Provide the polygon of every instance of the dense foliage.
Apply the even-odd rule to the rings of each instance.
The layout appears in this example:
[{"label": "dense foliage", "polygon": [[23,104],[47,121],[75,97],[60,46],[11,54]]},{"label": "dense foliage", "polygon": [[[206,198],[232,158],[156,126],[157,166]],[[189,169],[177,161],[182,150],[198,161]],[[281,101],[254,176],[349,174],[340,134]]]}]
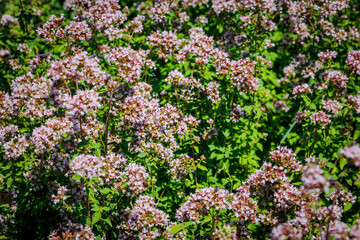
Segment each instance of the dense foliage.
[{"label": "dense foliage", "polygon": [[160,1],[74,0],[59,1],[15,0],[0,4],[0,238],[9,239],[360,239],[360,148],[357,142],[360,136],[360,2],[356,0],[164,0]]}]

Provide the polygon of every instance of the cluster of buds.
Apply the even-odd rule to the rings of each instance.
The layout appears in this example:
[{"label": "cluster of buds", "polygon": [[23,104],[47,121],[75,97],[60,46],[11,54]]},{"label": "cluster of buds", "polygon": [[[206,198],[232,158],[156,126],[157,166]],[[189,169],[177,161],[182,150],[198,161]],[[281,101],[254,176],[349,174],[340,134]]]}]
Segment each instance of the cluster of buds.
[{"label": "cluster of buds", "polygon": [[257,217],[257,211],[258,209],[257,202],[251,198],[250,197],[251,194],[250,189],[248,185],[242,185],[237,189],[235,194],[231,194],[231,205],[235,215],[238,218],[244,223],[249,220],[251,221],[249,222],[255,223],[259,221]]},{"label": "cluster of buds", "polygon": [[18,77],[13,81],[11,85],[12,95],[11,94],[13,107],[17,108],[21,106],[21,105],[25,105],[24,110],[24,115],[29,116],[33,120],[36,118],[40,118],[44,116],[51,116],[54,112],[53,108],[48,109],[46,106],[47,100],[49,99],[51,80],[43,77],[39,78],[32,75],[32,73],[28,73]]},{"label": "cluster of buds", "polygon": [[160,22],[170,11],[172,6],[170,6],[171,3],[175,5],[176,4],[175,2],[173,3],[169,1],[156,1],[154,5],[150,10],[150,18],[155,21],[158,22]]},{"label": "cluster of buds", "polygon": [[65,201],[67,197],[66,195],[65,195],[68,190],[67,188],[63,186],[59,186],[58,191],[57,189],[57,193],[55,196],[53,193],[52,198],[52,200],[54,204],[56,204],[62,201]]},{"label": "cluster of buds", "polygon": [[123,23],[127,18],[126,13],[127,11],[125,7],[122,12],[120,10],[120,6],[118,2],[114,0],[104,1],[86,1],[66,0],[65,7],[76,10],[79,9],[75,18],[82,19],[87,19],[89,23],[91,23],[93,28],[99,31],[105,31],[106,29],[113,28]]},{"label": "cluster of buds", "polygon": [[20,52],[27,53],[31,51],[31,50],[27,44],[23,43],[21,43],[18,48],[18,49]]},{"label": "cluster of buds", "polygon": [[3,14],[1,18],[0,23],[5,26],[6,25],[8,25],[12,23],[17,24],[19,24],[19,21],[15,18],[12,16],[8,14]]},{"label": "cluster of buds", "polygon": [[83,178],[88,179],[88,180],[96,176],[100,175],[105,164],[102,160],[95,156],[91,155],[86,155],[82,154],[77,156],[72,160],[70,167],[70,169],[73,174],[77,174]]},{"label": "cluster of buds", "polygon": [[136,141],[131,141],[129,144],[130,150],[137,152],[153,152],[162,158],[168,160],[172,158],[174,154],[173,152],[178,148],[178,145],[175,138],[175,134],[183,135],[186,133],[190,126],[196,126],[200,123],[195,118],[190,115],[186,115],[184,116],[180,110],[168,103],[161,107],[158,99],[151,97],[149,91],[140,92],[136,89],[140,87],[151,90],[151,86],[145,83],[138,83],[133,89],[134,92],[131,92],[126,96],[121,105],[121,109],[124,114],[123,120],[119,123],[119,130],[133,129],[131,134]]},{"label": "cluster of buds", "polygon": [[189,30],[189,34],[191,39],[183,48],[181,48],[175,56],[175,59],[178,61],[183,62],[187,59],[191,57],[195,57],[195,63],[200,66],[206,65],[210,60],[213,56],[214,52],[214,41],[213,37],[210,37],[206,36],[203,29],[198,27],[199,28],[193,28]]},{"label": "cluster of buds", "polygon": [[184,77],[184,75],[180,72],[176,70],[174,70],[169,73],[169,75],[165,78],[165,82],[179,88],[189,89],[191,90],[195,88],[200,88],[201,86],[201,85],[200,81],[192,77],[188,78]]},{"label": "cluster of buds", "polygon": [[263,165],[263,169],[258,169],[248,177],[247,182],[250,187],[250,188],[252,195],[257,196],[268,196],[267,192],[269,192],[274,189],[280,188],[285,181],[287,180],[286,171],[282,166],[274,166],[270,163],[265,162]]}]

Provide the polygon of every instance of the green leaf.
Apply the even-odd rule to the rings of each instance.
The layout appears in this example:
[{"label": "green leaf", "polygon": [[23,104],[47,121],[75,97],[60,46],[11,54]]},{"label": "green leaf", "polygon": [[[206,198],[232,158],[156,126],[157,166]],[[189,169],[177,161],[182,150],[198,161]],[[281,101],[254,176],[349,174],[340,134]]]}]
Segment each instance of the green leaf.
[{"label": "green leaf", "polygon": [[223,32],[223,25],[222,24],[218,24],[217,27],[218,30],[220,34]]},{"label": "green leaf", "polygon": [[6,183],[8,188],[10,188],[11,184],[12,184],[14,179],[11,177],[9,178],[8,178]]},{"label": "green leaf", "polygon": [[93,206],[91,210],[95,212],[99,211],[100,208],[99,205],[93,204]]},{"label": "green leaf", "polygon": [[224,168],[227,170],[229,170],[230,166],[230,160],[229,159],[225,161],[224,164]]},{"label": "green leaf", "polygon": [[142,152],[138,154],[139,159],[140,158],[142,158],[146,157],[147,153],[146,152]]},{"label": "green leaf", "polygon": [[112,224],[109,218],[105,218],[107,219],[101,219],[110,225],[111,228],[112,226]]},{"label": "green leaf", "polygon": [[233,185],[233,190],[234,190],[241,186],[243,184],[241,183],[243,182],[239,181]]},{"label": "green leaf", "polygon": [[228,182],[229,184],[229,180],[222,178],[221,181],[223,186],[225,186]]},{"label": "green leaf", "polygon": [[359,138],[360,134],[360,130],[356,130],[354,134],[354,138],[353,136],[354,140],[357,140]]},{"label": "green leaf", "polygon": [[341,170],[343,170],[344,166],[348,163],[348,160],[345,158],[341,158],[339,164]]},{"label": "green leaf", "polygon": [[100,220],[101,218],[101,212],[99,211],[97,212],[95,212],[92,217],[92,224],[94,224]]},{"label": "green leaf", "polygon": [[223,131],[224,136],[227,138],[230,136],[230,132],[227,128],[225,131]]},{"label": "green leaf", "polygon": [[217,154],[216,152],[212,152],[210,155],[210,159],[212,159],[216,158]]},{"label": "green leaf", "polygon": [[251,158],[249,160],[248,158],[248,163],[252,166],[256,167],[257,169],[259,166],[258,161]]},{"label": "green leaf", "polygon": [[75,180],[80,180],[83,178],[80,176],[81,175],[75,174],[71,177]]},{"label": "green leaf", "polygon": [[20,133],[24,133],[27,132],[27,128],[20,128],[19,131]]},{"label": "green leaf", "polygon": [[199,169],[204,171],[208,171],[208,170],[205,166],[201,165],[198,165],[198,167]]},{"label": "green leaf", "polygon": [[225,155],[223,154],[217,154],[216,159],[219,160],[224,159]]},{"label": "green leaf", "polygon": [[64,134],[60,137],[63,139],[67,139],[70,135],[68,134]]},{"label": "green leaf", "polygon": [[87,145],[90,141],[90,139],[86,139],[88,140],[85,140],[81,142],[77,145],[77,148],[80,148]]},{"label": "green leaf", "polygon": [[103,194],[107,194],[112,190],[109,188],[103,188],[105,189],[101,189],[100,192]]},{"label": "green leaf", "polygon": [[288,135],[296,124],[296,122],[294,122],[290,127],[289,129],[284,136],[280,142],[281,145],[285,140]]},{"label": "green leaf", "polygon": [[195,145],[193,146],[197,154],[198,152],[199,154],[199,147]]},{"label": "green leaf", "polygon": [[175,234],[182,230],[187,228],[188,227],[193,224],[193,221],[189,221],[187,222],[178,224],[172,227],[171,226],[170,232],[173,234]]},{"label": "green leaf", "polygon": [[101,157],[101,144],[96,142],[97,143],[90,143],[89,145],[91,149],[95,153],[97,157]]},{"label": "green leaf", "polygon": [[336,167],[333,163],[329,162],[327,162],[327,167],[331,169],[333,168],[337,168]]},{"label": "green leaf", "polygon": [[112,208],[106,206],[102,208],[104,212],[105,211],[110,211],[111,209]]},{"label": "green leaf", "polygon": [[212,218],[209,216],[205,217],[205,218],[202,222],[201,220],[201,225],[202,225],[210,221],[211,221]]},{"label": "green leaf", "polygon": [[344,207],[344,212],[348,211],[349,210],[350,210],[353,205],[352,203],[347,203]]}]

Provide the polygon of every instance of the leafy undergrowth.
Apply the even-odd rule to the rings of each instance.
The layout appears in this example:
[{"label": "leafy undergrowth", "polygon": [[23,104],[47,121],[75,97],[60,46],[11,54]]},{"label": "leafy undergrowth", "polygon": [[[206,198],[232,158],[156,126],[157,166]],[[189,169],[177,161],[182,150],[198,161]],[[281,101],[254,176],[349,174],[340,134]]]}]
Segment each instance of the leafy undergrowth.
[{"label": "leafy undergrowth", "polygon": [[5,239],[352,239],[360,239],[360,173],[359,121],[360,107],[360,3],[356,0],[196,0],[130,1],[100,0],[32,1],[0,1],[0,238]]}]

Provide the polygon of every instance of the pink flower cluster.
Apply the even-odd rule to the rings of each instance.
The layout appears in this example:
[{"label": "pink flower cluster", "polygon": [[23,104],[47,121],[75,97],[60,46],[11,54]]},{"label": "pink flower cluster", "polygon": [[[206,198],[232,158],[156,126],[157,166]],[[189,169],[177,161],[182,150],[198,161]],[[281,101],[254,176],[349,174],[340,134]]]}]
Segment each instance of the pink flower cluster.
[{"label": "pink flower cluster", "polygon": [[254,69],[256,64],[256,62],[252,61],[249,60],[251,59],[241,59],[237,61],[233,61],[231,64],[231,74],[232,72],[230,79],[232,82],[232,84],[243,92],[248,93],[254,93],[257,89],[259,84],[259,80],[257,78],[253,77],[254,73]]},{"label": "pink flower cluster", "polygon": [[91,86],[95,86],[97,87],[105,85],[107,83],[111,86],[111,77],[102,70],[99,65],[99,59],[94,56],[88,56],[88,53],[84,51],[80,51],[75,54],[66,58],[60,60],[56,60],[52,61],[48,72],[47,73],[46,77],[53,80],[58,84],[66,89],[74,84],[82,85],[86,83]]},{"label": "pink flower cluster", "polygon": [[343,107],[341,103],[336,100],[332,100],[328,99],[329,100],[322,100],[323,108],[324,109],[328,112],[334,115],[338,114],[339,110]]},{"label": "pink flower cluster", "polygon": [[128,208],[124,210],[120,217],[121,219],[121,223],[119,227],[120,231],[119,237],[122,239],[132,239],[136,238],[143,239],[155,239],[160,238],[165,230],[169,223],[169,219],[168,215],[164,212],[156,208],[156,204],[157,205],[151,197],[145,195],[141,195],[136,201],[132,209]]},{"label": "pink flower cluster", "polygon": [[201,85],[200,81],[192,77],[188,78],[184,77],[184,75],[180,72],[177,70],[172,70],[169,74],[165,79],[165,82],[179,88],[189,89],[191,90],[195,88],[200,88],[201,86]]},{"label": "pink flower cluster", "polygon": [[182,43],[182,40],[178,40],[175,32],[164,31],[162,32],[155,32],[151,34],[151,35],[147,37],[147,41],[148,41],[150,45],[156,49],[158,53],[159,59],[163,59],[168,62],[168,57],[174,53],[180,47]]},{"label": "pink flower cluster", "polygon": [[129,47],[121,47],[117,48],[111,49],[105,54],[104,53],[104,58],[110,63],[114,64],[118,69],[118,73],[119,77],[123,79],[128,83],[136,83],[140,79],[142,67],[144,66],[147,53],[146,51],[136,51]]},{"label": "pink flower cluster", "polygon": [[12,108],[20,108],[20,106],[24,105],[24,115],[28,116],[32,121],[36,118],[40,118],[44,116],[52,116],[55,109],[53,108],[48,109],[46,105],[48,101],[50,92],[50,86],[53,82],[51,80],[43,77],[37,78],[30,73],[28,73],[25,75],[19,76],[12,82],[11,87],[12,92],[11,99],[13,104]]},{"label": "pink flower cluster", "polygon": [[281,146],[277,146],[277,150],[270,152],[270,160],[273,164],[284,167],[287,171],[291,172],[296,171],[300,171],[301,169],[301,165],[300,163],[296,161],[296,154],[290,149],[286,147]]},{"label": "pink flower cluster", "polygon": [[218,212],[222,210],[231,208],[231,204],[228,200],[230,196],[229,192],[224,189],[220,189],[213,187],[207,187],[200,190],[196,191],[196,193],[192,193],[186,202],[177,210],[176,215],[177,219],[182,222],[186,220],[190,220],[199,223],[202,218],[203,217],[209,214],[214,215]]},{"label": "pink flower cluster", "polygon": [[88,155],[83,154],[76,156],[72,161],[70,167],[71,172],[80,176],[86,179],[90,179],[101,174],[103,168],[105,164],[102,160],[95,156],[91,155]]},{"label": "pink flower cluster", "polygon": [[323,130],[331,121],[331,116],[327,114],[322,111],[318,111],[320,112],[314,112],[310,117],[310,118],[314,124],[318,124],[322,125]]},{"label": "pink flower cluster", "polygon": [[360,51],[353,50],[349,52],[346,60],[346,64],[355,72],[356,72],[356,74],[360,75]]},{"label": "pink flower cluster", "polygon": [[24,134],[16,136],[9,141],[4,143],[3,145],[5,152],[5,158],[8,159],[15,160],[26,152],[26,148],[30,146],[29,141],[26,134]]},{"label": "pink flower cluster", "polygon": [[233,104],[231,107],[232,110],[230,114],[231,114],[231,117],[230,117],[233,122],[239,122],[240,119],[244,114],[243,110],[239,104]]},{"label": "pink flower cluster", "polygon": [[323,62],[327,61],[328,60],[336,58],[336,57],[338,53],[335,51],[331,51],[327,50],[326,52],[322,52],[318,53],[319,60]]},{"label": "pink flower cluster", "polygon": [[326,70],[323,74],[322,76],[323,78],[331,83],[335,86],[341,89],[345,89],[348,82],[348,77],[347,77],[343,74],[340,72],[336,70],[332,71]]},{"label": "pink flower cluster", "polygon": [[304,187],[310,189],[318,191],[323,191],[327,192],[329,188],[329,181],[323,175],[323,171],[319,166],[315,165],[308,165],[301,179]]},{"label": "pink flower cluster", "polygon": [[219,101],[220,99],[218,87],[219,89],[220,85],[219,83],[215,81],[212,81],[208,83],[207,87],[203,87],[203,91],[208,97],[208,99],[210,99],[212,103],[215,103]]},{"label": "pink flower cluster", "polygon": [[74,10],[80,7],[84,11],[77,11],[78,15],[76,17],[80,19],[83,18],[87,19],[89,23],[91,23],[94,28],[99,31],[103,31],[107,29],[112,29],[116,28],[116,25],[122,24],[128,18],[124,12],[126,12],[126,9],[124,7],[123,12],[120,10],[120,6],[118,2],[114,0],[102,1],[87,1],[67,0],[65,4],[66,7]]},{"label": "pink flower cluster", "polygon": [[1,17],[0,23],[3,25],[9,25],[10,23],[19,24],[18,20],[12,16],[8,14],[3,14]]},{"label": "pink flower cluster", "polygon": [[195,160],[187,155],[188,154],[182,154],[181,156],[170,161],[170,167],[171,167],[169,171],[170,173],[176,181],[179,181],[184,177],[195,170]]},{"label": "pink flower cluster", "polygon": [[63,118],[52,119],[54,120],[49,119],[44,125],[34,129],[31,138],[34,147],[37,154],[41,154],[50,152],[63,140],[69,140],[75,132],[74,125],[69,119]]},{"label": "pink flower cluster", "polygon": [[340,149],[340,154],[344,155],[344,156],[353,162],[355,166],[359,167],[360,165],[360,147],[357,145],[351,145],[353,146],[348,146],[341,150]]},{"label": "pink flower cluster", "polygon": [[81,224],[71,224],[71,226],[69,227],[64,227],[54,231],[50,234],[49,239],[52,240],[72,239],[87,239],[91,240],[95,239],[95,235],[94,234],[89,226],[86,226],[86,227]]},{"label": "pink flower cluster", "polygon": [[357,114],[360,114],[360,96],[356,96],[350,95],[346,100],[345,102],[350,105]]},{"label": "pink flower cluster", "polygon": [[[191,126],[196,126],[200,123],[195,118],[190,115],[183,116],[180,110],[168,103],[160,107],[159,100],[150,96],[151,86],[144,83],[138,83],[133,89],[133,94],[126,96],[121,105],[121,108],[125,115],[119,125],[119,130],[133,129],[131,134],[136,141],[129,142],[129,146],[132,151],[139,152],[150,152],[154,153],[163,159],[170,160],[174,155],[174,151],[178,148],[178,144],[175,138],[175,134],[184,135]],[[139,89],[145,87],[150,90],[140,93]]]},{"label": "pink flower cluster", "polygon": [[63,94],[60,98],[61,103],[61,107],[62,107],[68,110],[67,115],[74,118],[79,116],[83,116],[88,114],[92,115],[95,114],[95,110],[101,107],[101,99],[98,94],[95,90],[78,90],[75,95],[71,96],[70,94]]},{"label": "pink flower cluster", "polygon": [[303,93],[307,93],[311,94],[312,92],[312,91],[309,85],[305,83],[305,84],[300,85],[296,86],[293,88],[293,92],[292,92],[294,96],[294,98],[296,98],[300,95],[305,94]]},{"label": "pink flower cluster", "polygon": [[99,158],[95,156],[82,154],[75,157],[71,163],[70,170],[73,174],[77,174],[83,178],[89,180],[96,176],[100,180],[100,184],[104,184],[112,186],[121,191],[128,196],[133,196],[143,193],[148,187],[148,178],[149,176],[144,167],[133,163],[131,163],[125,166],[127,159],[122,155],[117,155],[112,153],[106,157]]},{"label": "pink flower cluster", "polygon": [[91,30],[86,21],[72,21],[64,27],[65,19],[63,15],[59,17],[52,15],[46,23],[41,27],[37,28],[37,33],[39,37],[47,41],[53,42],[57,39],[66,40],[69,44],[77,41],[85,41],[91,38]]}]

